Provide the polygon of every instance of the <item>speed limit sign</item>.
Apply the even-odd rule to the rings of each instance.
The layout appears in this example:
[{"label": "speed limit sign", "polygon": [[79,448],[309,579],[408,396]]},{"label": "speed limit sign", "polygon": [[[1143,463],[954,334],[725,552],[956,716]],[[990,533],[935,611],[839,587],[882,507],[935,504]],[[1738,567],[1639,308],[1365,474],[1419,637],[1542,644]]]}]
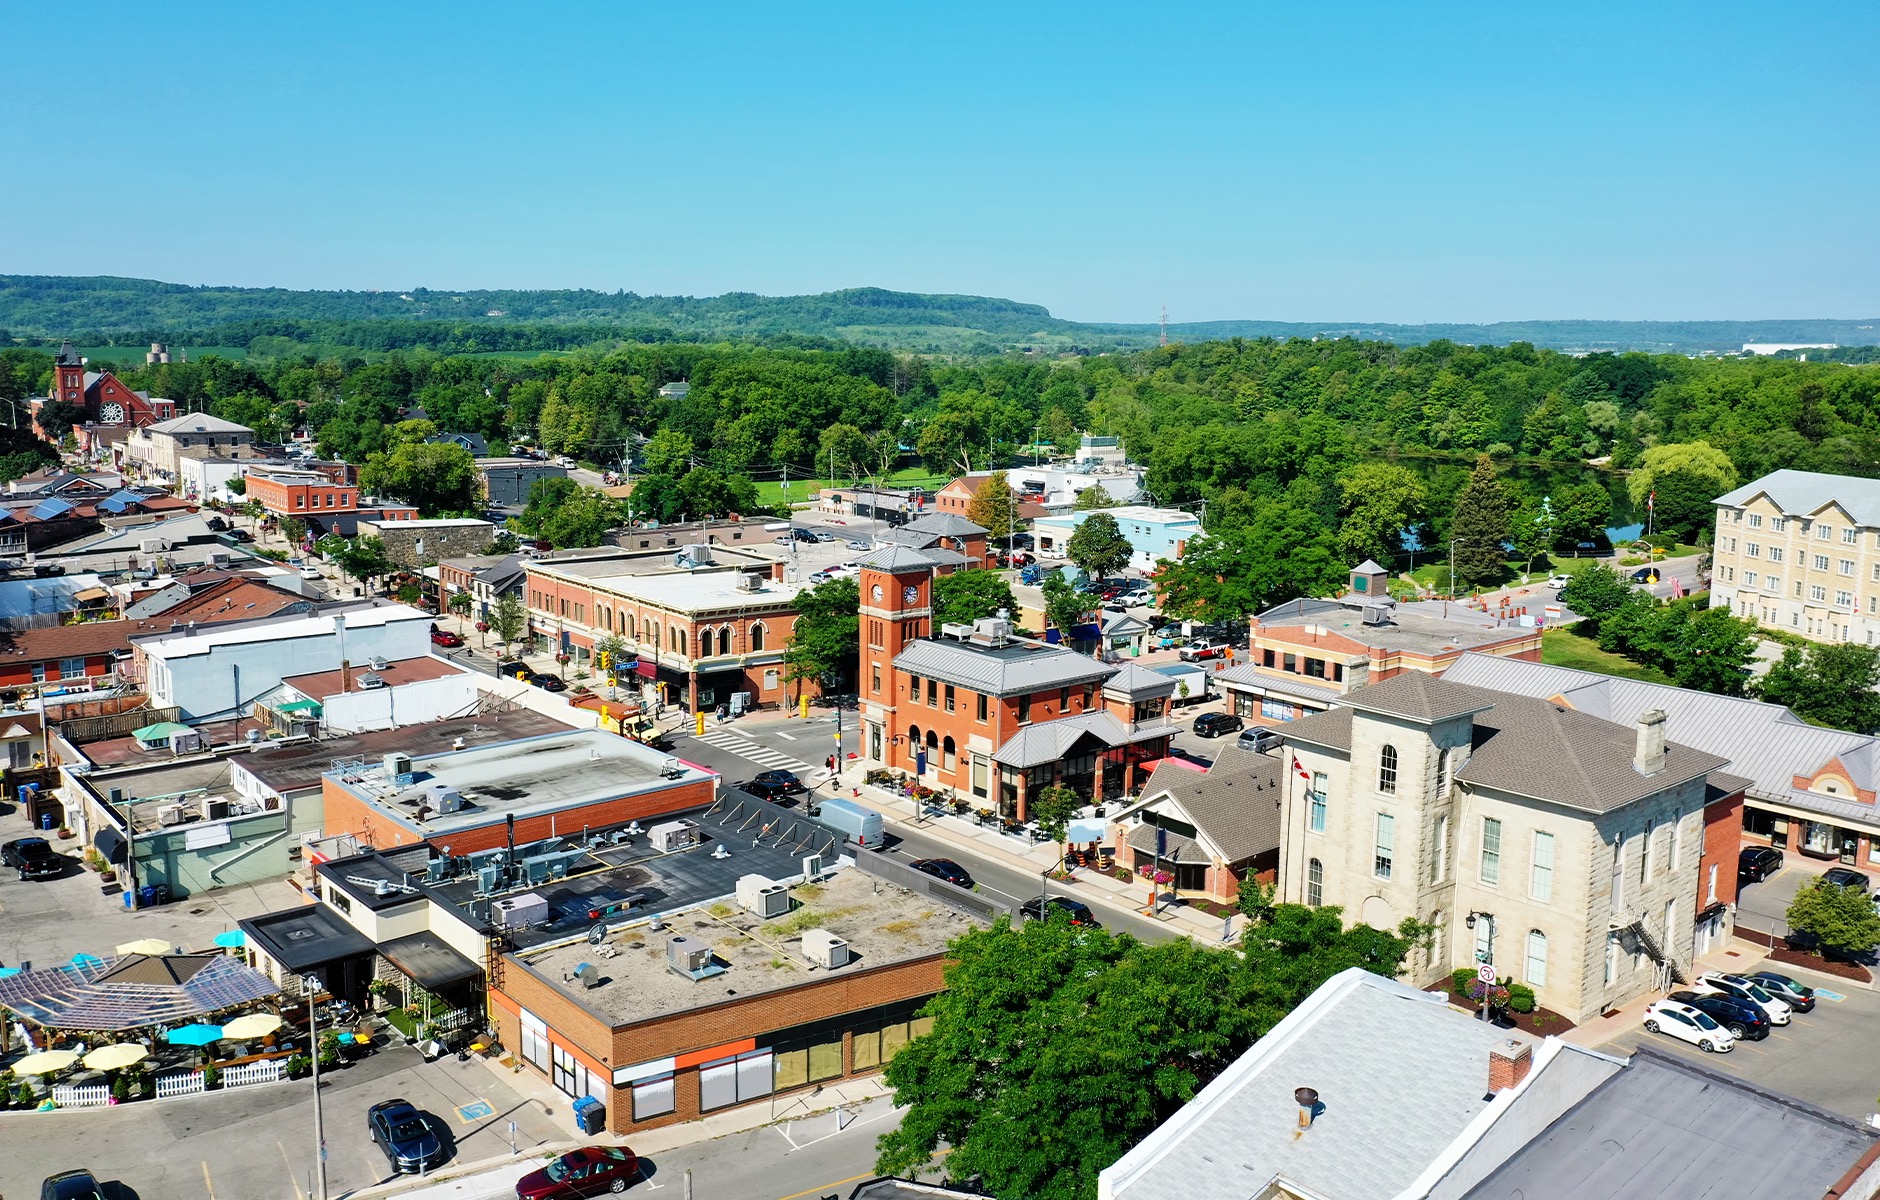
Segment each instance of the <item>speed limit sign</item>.
[{"label": "speed limit sign", "polygon": [[1496,973],[1492,964],[1483,963],[1477,967],[1476,976],[1478,981],[1485,984],[1493,984],[1496,980]]}]

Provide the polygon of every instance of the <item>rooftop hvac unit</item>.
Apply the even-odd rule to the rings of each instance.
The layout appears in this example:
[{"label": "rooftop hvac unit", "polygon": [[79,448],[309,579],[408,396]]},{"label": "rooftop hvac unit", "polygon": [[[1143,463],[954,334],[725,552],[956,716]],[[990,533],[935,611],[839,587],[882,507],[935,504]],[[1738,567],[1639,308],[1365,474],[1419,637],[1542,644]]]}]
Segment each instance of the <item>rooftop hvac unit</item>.
[{"label": "rooftop hvac unit", "polygon": [[974,630],[971,624],[950,622],[942,624],[941,631],[944,636],[964,641],[972,637]]},{"label": "rooftop hvac unit", "polygon": [[748,874],[739,878],[736,889],[738,903],[744,909],[762,918],[766,919],[787,914],[791,906],[788,887],[757,874]]},{"label": "rooftop hvac unit", "polygon": [[386,680],[376,673],[368,672],[357,677],[360,688],[368,690],[385,688]]},{"label": "rooftop hvac unit", "polygon": [[204,797],[201,802],[201,810],[203,819],[212,821],[228,819],[231,814],[231,803],[226,797]]},{"label": "rooftop hvac unit", "polygon": [[500,929],[523,929],[549,919],[549,906],[547,900],[536,893],[524,893],[519,895],[496,900],[491,905],[492,920]]},{"label": "rooftop hvac unit", "polygon": [[188,819],[186,807],[181,804],[169,804],[158,807],[158,817],[160,825],[168,827],[183,824]]},{"label": "rooftop hvac unit", "polygon": [[433,789],[430,799],[434,810],[441,814],[457,813],[463,809],[465,802],[461,792],[447,785],[439,785]]},{"label": "rooftop hvac unit", "polygon": [[809,929],[801,936],[804,957],[813,965],[828,969],[841,967],[850,961],[850,947],[847,941],[823,929]]},{"label": "rooftop hvac unit", "polygon": [[376,671],[383,671],[389,668],[389,662],[385,657],[376,655],[370,658],[369,663],[370,667]]},{"label": "rooftop hvac unit", "polygon": [[681,936],[676,935],[668,939],[667,953],[669,969],[695,981],[711,975],[722,973],[726,968],[716,962],[709,945]]},{"label": "rooftop hvac unit", "polygon": [[392,751],[386,754],[383,759],[383,766],[386,774],[395,778],[399,776],[410,776],[413,772],[413,765],[411,755],[403,752]]},{"label": "rooftop hvac unit", "polygon": [[668,853],[692,847],[699,843],[699,827],[697,823],[689,820],[679,820],[654,826],[649,830],[648,837],[653,848],[663,853]]},{"label": "rooftop hvac unit", "polygon": [[160,538],[146,538],[140,539],[139,546],[141,553],[161,553],[166,551],[170,548],[166,539]]}]

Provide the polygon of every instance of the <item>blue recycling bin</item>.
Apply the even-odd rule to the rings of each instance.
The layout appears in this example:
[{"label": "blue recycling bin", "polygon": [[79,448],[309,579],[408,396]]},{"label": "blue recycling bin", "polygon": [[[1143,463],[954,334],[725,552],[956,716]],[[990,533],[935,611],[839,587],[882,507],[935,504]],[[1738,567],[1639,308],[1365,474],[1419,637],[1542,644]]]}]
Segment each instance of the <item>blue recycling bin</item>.
[{"label": "blue recycling bin", "polygon": [[585,1136],[595,1136],[605,1130],[605,1111],[601,1101],[592,1096],[583,1096],[575,1100],[572,1106],[578,1127]]},{"label": "blue recycling bin", "polygon": [[54,822],[53,815],[49,812],[42,812],[40,820],[40,829],[43,831],[52,831],[54,828]]}]

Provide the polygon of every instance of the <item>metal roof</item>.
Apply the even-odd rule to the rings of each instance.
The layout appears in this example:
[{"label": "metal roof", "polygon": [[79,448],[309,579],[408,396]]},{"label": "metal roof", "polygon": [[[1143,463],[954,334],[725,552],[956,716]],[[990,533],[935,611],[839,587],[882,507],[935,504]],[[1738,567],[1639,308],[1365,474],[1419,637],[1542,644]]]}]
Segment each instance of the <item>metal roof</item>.
[{"label": "metal roof", "polygon": [[991,695],[1004,696],[1027,694],[1075,684],[1107,680],[1117,669],[1093,658],[1067,649],[1026,640],[1013,640],[1002,646],[986,646],[944,639],[922,639],[911,644],[893,659],[897,670],[941,680]]},{"label": "metal roof", "polygon": [[1862,526],[1880,526],[1880,480],[1799,470],[1783,469],[1765,475],[1717,498],[1713,503],[1721,507],[1743,507],[1760,495],[1766,495],[1783,513],[1800,517],[1809,517],[1831,507],[1839,507]]},{"label": "metal roof", "polygon": [[930,535],[956,537],[986,535],[989,530],[955,514],[935,511],[926,514],[904,524],[901,529]]},{"label": "metal roof", "polygon": [[935,565],[933,560],[918,550],[899,545],[889,545],[875,551],[859,560],[858,565],[891,572],[900,572],[918,569],[930,569]]},{"label": "metal roof", "polygon": [[1181,730],[1181,725],[1164,723],[1142,724],[1131,727],[1107,712],[1086,712],[1028,726],[1002,744],[994,754],[994,760],[1008,767],[1028,768],[1064,759],[1082,737],[1093,736],[1110,748],[1171,736]]}]

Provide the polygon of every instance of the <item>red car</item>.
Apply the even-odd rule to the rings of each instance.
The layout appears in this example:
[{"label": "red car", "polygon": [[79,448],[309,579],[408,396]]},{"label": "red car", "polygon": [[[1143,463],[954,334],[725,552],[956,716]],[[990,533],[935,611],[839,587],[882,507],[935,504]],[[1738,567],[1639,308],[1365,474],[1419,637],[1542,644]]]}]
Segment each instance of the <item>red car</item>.
[{"label": "red car", "polygon": [[453,648],[464,645],[464,639],[458,634],[447,631],[434,629],[430,635],[431,642],[438,647]]},{"label": "red car", "polygon": [[516,1184],[517,1200],[557,1200],[624,1192],[638,1179],[639,1167],[636,1155],[629,1148],[591,1146],[570,1151],[551,1161],[544,1167],[522,1177]]}]

